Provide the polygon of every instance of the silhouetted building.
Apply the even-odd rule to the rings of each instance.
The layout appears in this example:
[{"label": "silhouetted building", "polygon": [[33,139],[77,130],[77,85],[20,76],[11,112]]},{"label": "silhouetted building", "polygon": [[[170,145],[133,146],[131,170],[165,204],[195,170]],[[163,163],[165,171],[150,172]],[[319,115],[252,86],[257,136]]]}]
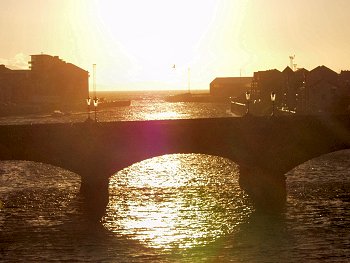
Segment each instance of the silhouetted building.
[{"label": "silhouetted building", "polygon": [[296,94],[298,93],[299,81],[297,77],[297,75],[291,68],[287,66],[282,72],[283,82],[282,88],[280,96],[281,96],[281,107],[284,109],[291,108],[295,108],[296,106]]},{"label": "silhouetted building", "polygon": [[345,71],[339,74],[324,66],[319,66],[312,70],[300,69],[294,71],[288,67],[281,72],[275,70],[261,71],[254,73],[254,80],[257,82],[251,86],[256,87],[257,93],[263,104],[267,106],[270,102],[269,94],[273,91],[276,93],[276,106],[280,109],[305,114],[332,113],[338,113],[345,112],[349,104],[350,92],[350,74]]},{"label": "silhouetted building", "polygon": [[[252,110],[258,108],[261,114],[265,114],[272,109],[271,94],[273,91],[276,95],[275,106],[280,110],[287,112],[293,112],[301,114],[341,113],[349,111],[350,99],[350,71],[343,71],[339,74],[330,69],[325,66],[319,66],[310,71],[303,68],[293,71],[290,67],[286,67],[282,72],[276,69],[254,72],[250,87],[238,89],[241,94],[249,90],[251,94]],[[211,94],[221,94],[226,95],[226,90],[224,85],[220,85],[219,79],[215,79],[211,84]],[[245,96],[242,96],[235,101],[243,103],[246,102]]]},{"label": "silhouetted building", "polygon": [[344,93],[349,95],[350,97],[350,71],[348,70],[344,71],[340,71],[342,72],[339,74],[339,86],[343,91]]},{"label": "silhouetted building", "polygon": [[210,84],[210,93],[212,96],[219,97],[238,97],[242,95],[246,90],[250,88],[252,77],[227,77],[225,78],[215,78]]},{"label": "silhouetted building", "polygon": [[57,56],[53,56],[41,54],[39,55],[31,55],[30,70],[12,70],[7,68],[3,65],[0,65],[0,102],[8,104],[30,104],[45,105],[49,104],[58,105],[66,105],[80,103],[88,96],[88,81],[89,73],[86,71],[70,63],[66,63]]},{"label": "silhouetted building", "polygon": [[276,94],[276,103],[280,103],[281,101],[282,96],[281,95],[283,90],[284,80],[282,73],[278,70],[274,69],[272,70],[254,72],[253,82],[252,85],[251,90],[252,88],[252,94],[253,98],[257,98],[261,100],[262,102],[269,101],[270,101],[270,95],[273,90]]},{"label": "silhouetted building", "polygon": [[28,85],[29,71],[27,70],[12,70],[7,68],[3,65],[0,65],[0,102],[7,103],[16,103],[21,96],[21,92],[22,86],[26,86]]},{"label": "silhouetted building", "polygon": [[303,68],[296,70],[294,73],[295,80],[295,84],[294,91],[295,89],[295,94],[289,94],[289,98],[292,98],[287,106],[287,109],[293,111],[300,113],[305,112],[306,110],[306,101],[307,96],[306,87],[306,78],[309,73],[309,71],[304,68]]},{"label": "silhouetted building", "polygon": [[310,113],[315,113],[334,112],[334,108],[340,95],[341,97],[342,95],[339,89],[338,74],[332,70],[324,66],[319,66],[309,72],[306,78],[306,83],[305,87],[306,93],[306,101],[305,110]]}]

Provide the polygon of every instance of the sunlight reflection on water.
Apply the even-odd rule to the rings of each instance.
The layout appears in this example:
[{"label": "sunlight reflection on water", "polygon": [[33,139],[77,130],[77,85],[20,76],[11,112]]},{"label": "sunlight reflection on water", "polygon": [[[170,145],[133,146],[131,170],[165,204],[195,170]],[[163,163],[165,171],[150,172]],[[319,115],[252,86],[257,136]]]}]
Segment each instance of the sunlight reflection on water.
[{"label": "sunlight reflection on water", "polygon": [[182,117],[182,118],[186,117],[184,116],[183,115],[173,111],[170,111],[166,112],[160,112],[147,114],[146,117],[148,119],[156,120],[167,119],[178,119]]},{"label": "sunlight reflection on water", "polygon": [[5,204],[4,213],[0,215],[7,219],[6,226],[6,230],[2,229],[2,223],[0,218],[0,230],[5,231],[15,231],[22,232],[26,227],[31,226],[35,228],[46,227],[52,227],[61,225],[65,222],[70,220],[71,214],[75,212],[75,208],[71,207],[71,203],[76,197],[78,193],[80,185],[80,177],[77,175],[59,168],[45,164],[26,161],[2,161],[0,164],[0,196],[1,202]]},{"label": "sunlight reflection on water", "polygon": [[118,235],[126,235],[130,238],[141,242],[150,247],[167,249],[176,248],[188,248],[209,243],[229,233],[233,233],[238,225],[247,219],[252,210],[247,197],[238,185],[238,168],[234,163],[222,158],[196,154],[178,154],[176,155],[167,155],[143,161],[127,168],[114,175],[110,180],[109,192],[110,198],[106,214],[103,220],[104,227]]}]

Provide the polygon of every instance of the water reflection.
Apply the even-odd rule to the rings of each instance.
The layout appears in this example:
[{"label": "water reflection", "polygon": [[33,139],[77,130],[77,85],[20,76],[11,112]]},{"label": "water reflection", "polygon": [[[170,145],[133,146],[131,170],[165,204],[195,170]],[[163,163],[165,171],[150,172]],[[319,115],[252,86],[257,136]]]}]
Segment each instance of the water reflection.
[{"label": "water reflection", "polygon": [[238,225],[247,220],[252,209],[247,197],[238,185],[238,170],[235,164],[225,159],[211,156],[190,154],[178,154],[176,155],[167,155],[147,160],[132,166],[114,175],[110,180],[109,193],[110,197],[106,215],[103,219],[104,227],[117,235],[125,235],[129,238],[142,242],[145,246],[164,249],[179,248],[189,248],[210,243],[227,234],[232,233],[236,230]]},{"label": "water reflection", "polygon": [[185,118],[186,116],[177,112],[173,111],[169,111],[165,112],[159,112],[146,114],[145,117],[147,119],[155,120],[170,119],[176,119]]},{"label": "water reflection", "polygon": [[350,150],[344,150],[325,155],[308,161],[297,167],[287,174],[288,197],[287,204],[288,208],[287,213],[287,224],[293,227],[293,234],[299,238],[296,247],[299,253],[299,257],[306,259],[310,258],[327,259],[333,262],[347,262],[350,255],[350,243],[349,238],[350,216],[349,203],[350,205],[350,172],[350,164],[349,160],[350,154]]},{"label": "water reflection", "polygon": [[[74,212],[75,208],[71,206],[71,202],[75,199],[78,193],[80,185],[80,176],[50,165],[25,161],[2,161],[0,164],[0,199],[3,204],[3,212],[0,217],[6,218],[6,231],[20,231],[29,227],[37,228],[42,227],[50,227],[60,225],[69,220],[70,215]],[[1,221],[5,224],[5,220],[0,220],[0,230],[2,226]]]}]

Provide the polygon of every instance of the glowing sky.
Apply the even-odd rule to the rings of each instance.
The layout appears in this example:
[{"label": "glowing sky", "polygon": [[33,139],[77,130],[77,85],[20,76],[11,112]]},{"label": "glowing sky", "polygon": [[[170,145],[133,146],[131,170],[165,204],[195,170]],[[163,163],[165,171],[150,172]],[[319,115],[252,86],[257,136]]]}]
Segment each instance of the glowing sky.
[{"label": "glowing sky", "polygon": [[290,1],[268,0],[32,0],[0,0],[0,64],[4,64],[11,68],[28,68],[29,55],[43,53],[57,56],[92,72],[92,64],[97,64],[97,85],[99,89],[187,89],[188,73],[190,67],[191,88],[208,89],[210,81],[219,76],[251,76],[254,71],[276,68],[282,71],[289,63],[289,55],[296,55],[295,62],[300,67],[311,69],[319,65],[325,65],[338,72],[345,69],[350,69],[350,32],[348,11],[350,7],[350,0],[298,0]]}]

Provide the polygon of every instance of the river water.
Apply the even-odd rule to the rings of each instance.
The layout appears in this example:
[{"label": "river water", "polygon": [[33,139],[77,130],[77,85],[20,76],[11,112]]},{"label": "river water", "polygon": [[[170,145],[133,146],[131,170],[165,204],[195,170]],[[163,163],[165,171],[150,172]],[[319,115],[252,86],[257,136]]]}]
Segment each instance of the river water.
[{"label": "river water", "polygon": [[[231,161],[220,157],[197,154],[181,154],[167,155],[142,161],[112,175],[109,184],[109,202],[101,222],[96,224],[87,220],[83,207],[83,198],[79,195],[80,179],[79,175],[45,164],[23,161],[0,161],[0,262],[221,262],[350,262],[350,150],[344,150],[319,157],[298,166],[287,174],[287,201],[285,210],[276,214],[257,212],[245,192],[241,190],[238,183],[239,171],[237,165]],[[111,108],[97,113],[99,121],[224,117],[230,116],[229,105],[224,103],[166,103],[161,96],[154,93],[121,94],[133,98],[131,107]],[[66,116],[54,117],[47,115],[38,115],[1,118],[0,123],[5,124],[64,122],[77,122],[86,120],[86,112],[76,112]]]}]

